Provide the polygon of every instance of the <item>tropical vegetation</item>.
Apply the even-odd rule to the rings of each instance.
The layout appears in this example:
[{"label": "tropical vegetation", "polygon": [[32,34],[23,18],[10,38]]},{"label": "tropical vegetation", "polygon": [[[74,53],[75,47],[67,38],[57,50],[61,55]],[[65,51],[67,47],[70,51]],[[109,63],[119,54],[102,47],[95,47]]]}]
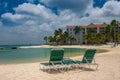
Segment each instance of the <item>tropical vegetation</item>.
[{"label": "tropical vegetation", "polygon": [[[117,25],[118,21],[114,20],[112,20],[111,23],[106,26],[104,32],[98,33],[95,32],[97,31],[93,28],[89,28],[87,31],[87,35],[86,33],[83,37],[83,40],[84,44],[104,44],[108,42],[113,42],[118,41],[120,44],[120,31],[115,31],[116,28],[115,27],[119,25]],[[64,31],[61,29],[60,28],[54,31],[54,35],[52,36],[45,36],[44,39],[46,43],[47,45],[47,43],[54,44],[62,44],[60,45],[65,44],[73,44],[73,42],[75,42],[79,43],[81,39],[80,36],[80,34],[82,30],[81,26],[75,26],[74,30],[73,28],[74,32],[74,33],[77,37],[69,35],[67,31]]]},{"label": "tropical vegetation", "polygon": [[80,36],[80,34],[82,30],[81,26],[75,26],[74,31],[74,32],[76,36],[76,41],[79,45],[81,39]]},{"label": "tropical vegetation", "polygon": [[58,29],[54,31],[54,35],[52,36],[50,36],[47,38],[49,43],[52,44],[56,45],[57,44],[58,45],[59,44],[63,45],[61,44],[66,44],[68,42],[66,42],[69,38],[71,43],[72,45],[73,37],[69,36],[71,37],[69,37],[68,32],[64,31],[63,33],[62,29],[58,28],[60,29]]}]

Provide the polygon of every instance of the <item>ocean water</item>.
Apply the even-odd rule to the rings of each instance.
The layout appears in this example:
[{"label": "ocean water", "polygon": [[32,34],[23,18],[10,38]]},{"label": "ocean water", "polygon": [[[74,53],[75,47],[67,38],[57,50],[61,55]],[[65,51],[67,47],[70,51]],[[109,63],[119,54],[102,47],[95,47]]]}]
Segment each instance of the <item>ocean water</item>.
[{"label": "ocean water", "polygon": [[[48,61],[50,57],[50,54],[51,48],[29,48],[15,49],[11,49],[12,47],[16,47],[14,46],[0,46],[1,47],[5,48],[2,50],[0,50],[0,64],[5,64],[20,63],[26,63],[35,62]],[[84,53],[86,49],[74,48],[64,48],[64,57],[69,57],[76,56],[80,55]]]}]

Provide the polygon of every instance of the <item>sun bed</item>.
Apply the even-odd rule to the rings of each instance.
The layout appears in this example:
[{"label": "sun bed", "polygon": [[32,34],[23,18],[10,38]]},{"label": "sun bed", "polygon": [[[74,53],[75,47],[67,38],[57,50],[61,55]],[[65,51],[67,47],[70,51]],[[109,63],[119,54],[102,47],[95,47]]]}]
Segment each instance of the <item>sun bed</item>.
[{"label": "sun bed", "polygon": [[64,53],[64,49],[57,48],[59,49],[51,49],[51,51],[50,58],[48,63],[41,63],[42,67],[41,65],[41,69],[50,71],[50,70],[54,69],[55,70],[60,70],[64,68],[63,59]]},{"label": "sun bed", "polygon": [[77,60],[73,61],[81,66],[82,65],[88,65],[89,67],[90,69],[91,67],[91,65],[95,65],[96,67],[96,71],[98,69],[98,65],[95,61],[94,56],[96,52],[96,50],[94,49],[90,49],[86,50],[86,51],[83,57],[82,61]]},{"label": "sun bed", "polygon": [[49,63],[50,64],[54,65],[59,64],[63,64],[62,60],[63,62],[64,50],[62,49],[52,49],[51,52]]}]

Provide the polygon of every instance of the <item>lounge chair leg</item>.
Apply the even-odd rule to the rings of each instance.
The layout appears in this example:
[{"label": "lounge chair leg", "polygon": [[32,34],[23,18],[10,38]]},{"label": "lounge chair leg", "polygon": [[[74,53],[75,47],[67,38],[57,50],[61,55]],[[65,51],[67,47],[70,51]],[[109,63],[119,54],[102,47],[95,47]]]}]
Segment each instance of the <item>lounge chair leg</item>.
[{"label": "lounge chair leg", "polygon": [[91,67],[90,64],[88,64],[90,70]]},{"label": "lounge chair leg", "polygon": [[98,70],[98,66],[100,65],[96,64],[97,66],[96,65],[96,70]]},{"label": "lounge chair leg", "polygon": [[82,64],[81,68],[84,72],[85,68],[85,66],[86,65]]}]

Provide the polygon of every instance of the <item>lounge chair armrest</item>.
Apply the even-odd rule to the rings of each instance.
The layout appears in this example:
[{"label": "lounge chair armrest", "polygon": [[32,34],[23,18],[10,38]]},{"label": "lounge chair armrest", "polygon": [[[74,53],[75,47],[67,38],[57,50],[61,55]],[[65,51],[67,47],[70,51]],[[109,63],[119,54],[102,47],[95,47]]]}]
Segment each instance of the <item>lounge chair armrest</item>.
[{"label": "lounge chair armrest", "polygon": [[92,60],[95,64],[95,59],[94,58],[92,59],[87,58],[89,59],[85,58],[83,58],[85,59],[88,64],[89,62],[87,61]]},{"label": "lounge chair armrest", "polygon": [[50,62],[53,66],[57,63],[62,63],[60,64],[64,65],[62,61],[50,61]]}]

